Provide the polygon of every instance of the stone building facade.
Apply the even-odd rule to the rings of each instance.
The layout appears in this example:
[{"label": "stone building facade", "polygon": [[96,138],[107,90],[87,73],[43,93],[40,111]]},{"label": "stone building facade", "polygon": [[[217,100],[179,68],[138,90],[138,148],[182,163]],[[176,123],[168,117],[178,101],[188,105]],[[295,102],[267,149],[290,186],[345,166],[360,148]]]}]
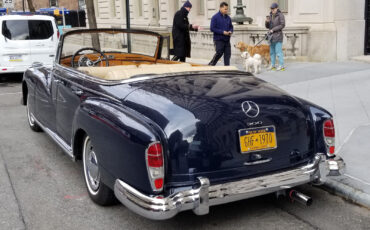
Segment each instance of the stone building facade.
[{"label": "stone building facade", "polygon": [[[272,2],[278,2],[286,18],[286,24],[284,41],[285,53],[288,58],[301,60],[320,61],[327,61],[346,60],[352,57],[364,54],[366,40],[365,31],[365,18],[370,18],[365,12],[365,7],[370,0],[250,0],[243,0],[245,14],[253,19],[252,24],[244,25],[235,25],[235,32],[231,41],[234,45],[240,40],[252,45],[261,40],[266,32],[264,25],[265,16],[269,14],[269,7]],[[130,0],[130,18],[132,27],[152,30],[160,32],[167,32],[171,31],[173,17],[175,13],[182,5],[185,0]],[[212,38],[212,34],[209,30],[210,19],[218,10],[219,3],[223,0],[191,0],[193,7],[189,16],[190,23],[201,25],[201,32],[191,34],[192,42],[192,57],[201,58],[209,59],[213,54],[214,50]],[[106,27],[125,28],[126,24],[125,6],[126,0],[94,0],[98,27]],[[58,0],[38,0],[34,2],[36,8],[49,7],[51,2],[58,2],[58,6],[63,6],[70,9],[77,9],[80,1]],[[235,15],[235,8],[238,0],[226,0],[229,4],[231,18]],[[233,61],[240,60],[238,51],[233,46]],[[22,0],[15,0],[21,3]]]}]

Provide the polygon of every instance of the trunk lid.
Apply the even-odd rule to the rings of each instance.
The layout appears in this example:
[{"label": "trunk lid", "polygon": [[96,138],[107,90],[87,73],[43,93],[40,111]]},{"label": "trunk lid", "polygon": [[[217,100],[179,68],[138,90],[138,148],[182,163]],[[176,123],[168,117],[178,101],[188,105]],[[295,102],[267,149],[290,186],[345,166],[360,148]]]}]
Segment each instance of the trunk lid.
[{"label": "trunk lid", "polygon": [[[264,174],[298,165],[308,161],[313,155],[313,127],[309,113],[298,100],[285,92],[270,84],[246,74],[215,74],[210,75],[204,74],[159,78],[130,84],[138,88],[125,99],[124,104],[138,111],[154,121],[162,128],[167,136],[167,173],[166,182],[181,186],[193,181],[199,176],[204,176],[210,179],[212,183]],[[242,154],[240,142],[239,131],[259,127],[274,127],[276,135],[276,148]],[[247,101],[253,101],[259,108],[258,116],[247,117],[246,112],[249,108],[247,103],[243,111],[242,104]]]}]

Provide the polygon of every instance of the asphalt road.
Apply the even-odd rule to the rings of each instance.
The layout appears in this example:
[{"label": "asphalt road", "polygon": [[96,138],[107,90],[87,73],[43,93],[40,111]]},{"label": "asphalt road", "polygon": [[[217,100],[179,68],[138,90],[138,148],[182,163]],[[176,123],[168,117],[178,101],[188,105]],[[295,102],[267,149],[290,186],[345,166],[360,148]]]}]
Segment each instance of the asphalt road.
[{"label": "asphalt road", "polygon": [[21,89],[20,80],[22,76],[8,75],[6,79],[0,79],[0,229],[137,229],[282,229],[370,229],[370,210],[352,204],[317,187],[303,186],[298,189],[311,196],[315,203],[310,207],[305,207],[299,204],[281,200],[276,200],[273,195],[269,195],[210,208],[210,214],[203,216],[196,216],[190,211],[181,213],[174,218],[166,221],[151,221],[137,215],[128,210],[122,205],[118,205],[111,207],[100,207],[94,204],[87,195],[83,179],[81,162],[74,163],[62,151],[45,133],[35,133],[29,129],[26,119],[25,107],[20,105]]}]

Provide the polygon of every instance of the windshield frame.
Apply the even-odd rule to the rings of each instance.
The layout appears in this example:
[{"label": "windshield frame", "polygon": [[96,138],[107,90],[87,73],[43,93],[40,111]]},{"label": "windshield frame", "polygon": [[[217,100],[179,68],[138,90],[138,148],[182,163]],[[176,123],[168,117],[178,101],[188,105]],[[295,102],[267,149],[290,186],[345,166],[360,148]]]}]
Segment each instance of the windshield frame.
[{"label": "windshield frame", "polygon": [[154,62],[161,58],[162,49],[163,41],[163,36],[160,34],[155,32],[143,30],[129,29],[106,28],[101,28],[99,29],[81,29],[69,31],[61,35],[60,40],[58,46],[56,58],[55,62],[59,64],[60,64],[62,57],[61,58],[64,43],[64,39],[70,35],[82,34],[87,33],[97,33],[101,32],[106,33],[119,33],[136,34],[140,34],[154,36],[158,38],[157,45],[154,56],[152,57],[142,54],[136,54],[140,56],[146,57],[146,59],[150,59]]}]

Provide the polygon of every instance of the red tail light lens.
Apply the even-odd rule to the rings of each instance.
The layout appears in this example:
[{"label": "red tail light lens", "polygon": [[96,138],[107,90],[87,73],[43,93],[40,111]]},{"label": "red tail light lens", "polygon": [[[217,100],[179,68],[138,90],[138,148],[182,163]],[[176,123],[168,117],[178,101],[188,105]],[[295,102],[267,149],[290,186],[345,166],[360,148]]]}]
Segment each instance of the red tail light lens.
[{"label": "red tail light lens", "polygon": [[154,142],[150,143],[146,151],[146,161],[148,172],[149,181],[150,181],[153,191],[154,191],[158,192],[163,190],[164,180],[164,161],[163,150],[162,146],[160,142]]},{"label": "red tail light lens", "polygon": [[332,119],[327,119],[329,120],[325,120],[323,124],[323,133],[326,146],[327,154],[329,156],[333,156],[335,152],[335,132],[334,123]]},{"label": "red tail light lens", "polygon": [[147,151],[147,155],[148,159],[147,159],[149,168],[150,167],[162,167],[163,165],[162,147],[160,143],[157,143],[150,145]]},{"label": "red tail light lens", "polygon": [[156,189],[162,189],[163,185],[163,178],[159,178],[161,179],[156,179],[155,181],[155,185]]},{"label": "red tail light lens", "polygon": [[58,29],[57,31],[57,37],[59,40],[60,37],[60,33]]},{"label": "red tail light lens", "polygon": [[329,119],[331,120],[326,120],[324,123],[324,133],[325,137],[335,137],[335,132],[333,120]]}]

